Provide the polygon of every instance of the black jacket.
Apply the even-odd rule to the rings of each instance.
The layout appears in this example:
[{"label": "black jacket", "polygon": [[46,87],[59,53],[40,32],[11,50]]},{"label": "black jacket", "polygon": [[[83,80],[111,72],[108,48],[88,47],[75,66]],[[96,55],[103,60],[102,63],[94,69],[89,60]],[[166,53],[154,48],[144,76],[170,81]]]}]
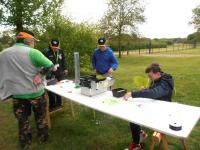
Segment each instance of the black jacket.
[{"label": "black jacket", "polygon": [[137,98],[135,97],[150,98],[160,100],[167,101],[171,102],[171,98],[173,94],[174,85],[174,81],[172,76],[168,74],[162,73],[161,76],[161,78],[155,81],[151,82],[149,89],[146,89],[138,91],[133,91],[132,93],[132,97]]},{"label": "black jacket", "polygon": [[51,75],[47,75],[47,79],[53,78],[54,77],[59,80],[59,81],[63,79],[64,75],[63,73],[65,72],[63,71],[67,69],[65,63],[65,56],[63,52],[63,50],[59,49],[59,51],[54,53],[52,49],[50,47],[46,49],[45,49],[43,53],[48,59],[52,61],[54,65],[59,64],[59,68],[58,66],[57,71],[53,72]]}]

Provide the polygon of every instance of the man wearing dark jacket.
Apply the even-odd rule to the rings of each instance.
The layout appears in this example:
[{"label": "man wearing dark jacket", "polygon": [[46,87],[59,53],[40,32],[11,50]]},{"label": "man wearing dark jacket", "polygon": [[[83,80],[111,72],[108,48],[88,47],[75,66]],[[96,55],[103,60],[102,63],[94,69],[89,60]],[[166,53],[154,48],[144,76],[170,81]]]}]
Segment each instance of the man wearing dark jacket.
[{"label": "man wearing dark jacket", "polygon": [[[55,80],[60,81],[64,79],[64,75],[67,75],[68,72],[65,65],[65,56],[63,52],[60,48],[60,41],[57,39],[52,39],[50,44],[49,48],[45,49],[44,51],[44,55],[50,60],[51,60],[57,69],[57,71],[53,72],[54,73],[48,75],[46,79],[48,80],[46,81],[51,81],[46,83],[48,84],[49,83],[50,85],[50,82],[52,83],[53,79],[55,82]],[[61,96],[58,95],[51,92],[48,92],[49,100],[49,111],[52,111],[61,107],[62,107],[62,103]]]},{"label": "man wearing dark jacket", "polygon": [[[173,93],[174,86],[174,82],[172,76],[163,72],[162,71],[159,65],[160,64],[151,64],[150,66],[146,68],[145,73],[147,73],[150,80],[151,80],[150,87],[147,89],[142,89],[144,90],[130,92],[125,95],[124,98],[126,101],[129,97],[138,98],[136,97],[145,98],[149,98],[154,99],[171,102],[171,98]],[[133,143],[130,144],[129,149],[130,150],[139,150],[141,149],[141,145],[140,144],[143,140],[147,138],[147,134],[143,131],[139,125],[132,123],[130,123],[131,132],[132,132]]]}]

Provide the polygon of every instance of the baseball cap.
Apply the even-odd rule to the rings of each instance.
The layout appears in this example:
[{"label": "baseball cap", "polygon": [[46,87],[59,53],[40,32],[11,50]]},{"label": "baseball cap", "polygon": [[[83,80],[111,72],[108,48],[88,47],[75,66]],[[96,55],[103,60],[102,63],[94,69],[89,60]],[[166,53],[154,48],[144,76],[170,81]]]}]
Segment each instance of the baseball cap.
[{"label": "baseball cap", "polygon": [[22,31],[17,34],[17,38],[22,39],[28,39],[26,38],[34,39],[36,41],[40,41],[34,37],[34,33],[30,31]]},{"label": "baseball cap", "polygon": [[59,48],[60,42],[58,39],[52,39],[51,42],[51,47],[55,48]]},{"label": "baseball cap", "polygon": [[99,47],[100,46],[104,46],[106,41],[107,40],[103,37],[100,37],[98,40]]}]

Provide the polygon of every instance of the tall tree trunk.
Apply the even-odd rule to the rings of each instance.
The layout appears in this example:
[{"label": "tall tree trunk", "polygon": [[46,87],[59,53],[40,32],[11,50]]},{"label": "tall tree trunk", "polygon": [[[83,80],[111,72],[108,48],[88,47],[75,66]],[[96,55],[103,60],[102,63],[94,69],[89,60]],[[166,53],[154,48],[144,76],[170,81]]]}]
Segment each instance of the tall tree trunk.
[{"label": "tall tree trunk", "polygon": [[15,23],[16,31],[18,33],[23,30],[23,8],[24,10],[23,5],[21,0],[17,0],[16,3],[16,13],[17,11]]},{"label": "tall tree trunk", "polygon": [[149,40],[149,54],[151,54],[152,44],[151,45],[151,40]]},{"label": "tall tree trunk", "polygon": [[16,32],[18,33],[23,30],[23,25],[21,21],[17,21],[19,22],[16,22]]},{"label": "tall tree trunk", "polygon": [[121,31],[119,31],[118,38],[118,46],[119,58],[122,58],[121,49]]}]

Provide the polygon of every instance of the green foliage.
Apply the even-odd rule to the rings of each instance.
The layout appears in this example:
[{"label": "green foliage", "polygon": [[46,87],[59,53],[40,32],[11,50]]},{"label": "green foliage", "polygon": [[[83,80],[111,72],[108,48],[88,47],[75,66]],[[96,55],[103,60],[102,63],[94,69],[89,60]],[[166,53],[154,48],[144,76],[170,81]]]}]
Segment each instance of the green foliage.
[{"label": "green foliage", "polygon": [[3,32],[1,37],[0,38],[0,51],[1,51],[6,48],[11,46],[14,42],[14,38],[12,30],[8,30]]},{"label": "green foliage", "polygon": [[[61,47],[64,51],[66,58],[66,62],[70,73],[73,73],[74,69],[74,52],[79,52],[80,55],[81,71],[85,71],[89,69],[90,69],[91,63],[91,58],[93,51],[96,46],[96,43],[97,39],[95,29],[91,26],[87,24],[81,23],[83,24],[76,24],[69,21],[69,20],[58,14],[56,15],[54,15],[54,16],[49,24],[48,23],[44,29],[45,31],[46,32],[42,33],[38,38],[42,41],[37,44],[36,48],[37,48],[42,51],[43,50],[48,47],[51,39],[55,38],[59,39],[61,43]],[[39,35],[39,33],[37,30],[36,33],[38,32]]]},{"label": "green foliage", "polygon": [[144,15],[143,17],[144,8],[140,2],[140,0],[109,0],[108,3],[108,9],[103,18],[101,19],[100,24],[100,28],[102,33],[109,36],[114,35],[115,35],[118,37],[117,42],[117,48],[119,51],[119,57],[121,57],[121,44],[122,34],[125,33],[129,33],[129,35],[132,31],[134,34],[137,29],[137,24],[144,22],[145,20]]},{"label": "green foliage", "polygon": [[[81,66],[82,71],[88,71],[90,68],[91,61],[90,61],[93,51],[96,46],[97,37],[96,31],[94,27],[89,25],[85,23],[79,24],[73,23],[68,19],[61,15],[60,9],[62,4],[63,4],[63,0],[33,0],[29,1],[25,0],[26,1],[12,0],[2,0],[1,3],[3,15],[3,22],[0,23],[5,25],[14,26],[17,32],[18,32],[25,28],[31,30],[35,33],[36,37],[41,40],[36,44],[36,48],[42,51],[49,46],[50,40],[53,38],[58,38],[61,42],[61,48],[63,49],[66,56],[66,63],[68,67],[69,72],[73,74],[74,66],[73,62],[74,58],[74,52],[80,52]],[[14,41],[12,37],[14,32],[13,30],[8,32],[12,32],[12,36],[7,34],[3,34],[0,40],[1,49],[8,47],[12,45]]]},{"label": "green foliage", "polygon": [[196,33],[189,34],[187,38],[187,40],[189,43],[193,43],[200,42],[200,32],[194,32]]},{"label": "green foliage", "polygon": [[193,12],[192,21],[190,23],[194,25],[197,30],[200,30],[200,5],[198,6],[195,8],[194,8],[192,12]]},{"label": "green foliage", "polygon": [[0,46],[0,53],[3,49],[3,47],[1,43]]},{"label": "green foliage", "polygon": [[108,10],[105,14],[105,17],[102,18],[100,23],[101,23],[102,30],[105,34],[116,35],[120,35],[121,37],[121,34],[127,31],[128,27],[131,27],[132,30],[136,29],[136,24],[143,22],[144,22],[144,17],[143,15],[144,9],[139,0],[109,0],[108,3]]},{"label": "green foliage", "polygon": [[34,26],[38,26],[42,24],[39,23],[42,23],[45,18],[48,18],[53,14],[58,11],[63,3],[63,0],[16,0],[1,0],[0,3],[1,9],[0,13],[1,17],[0,23],[3,25],[8,25],[14,27],[16,30],[17,33],[25,28],[30,28]]}]

